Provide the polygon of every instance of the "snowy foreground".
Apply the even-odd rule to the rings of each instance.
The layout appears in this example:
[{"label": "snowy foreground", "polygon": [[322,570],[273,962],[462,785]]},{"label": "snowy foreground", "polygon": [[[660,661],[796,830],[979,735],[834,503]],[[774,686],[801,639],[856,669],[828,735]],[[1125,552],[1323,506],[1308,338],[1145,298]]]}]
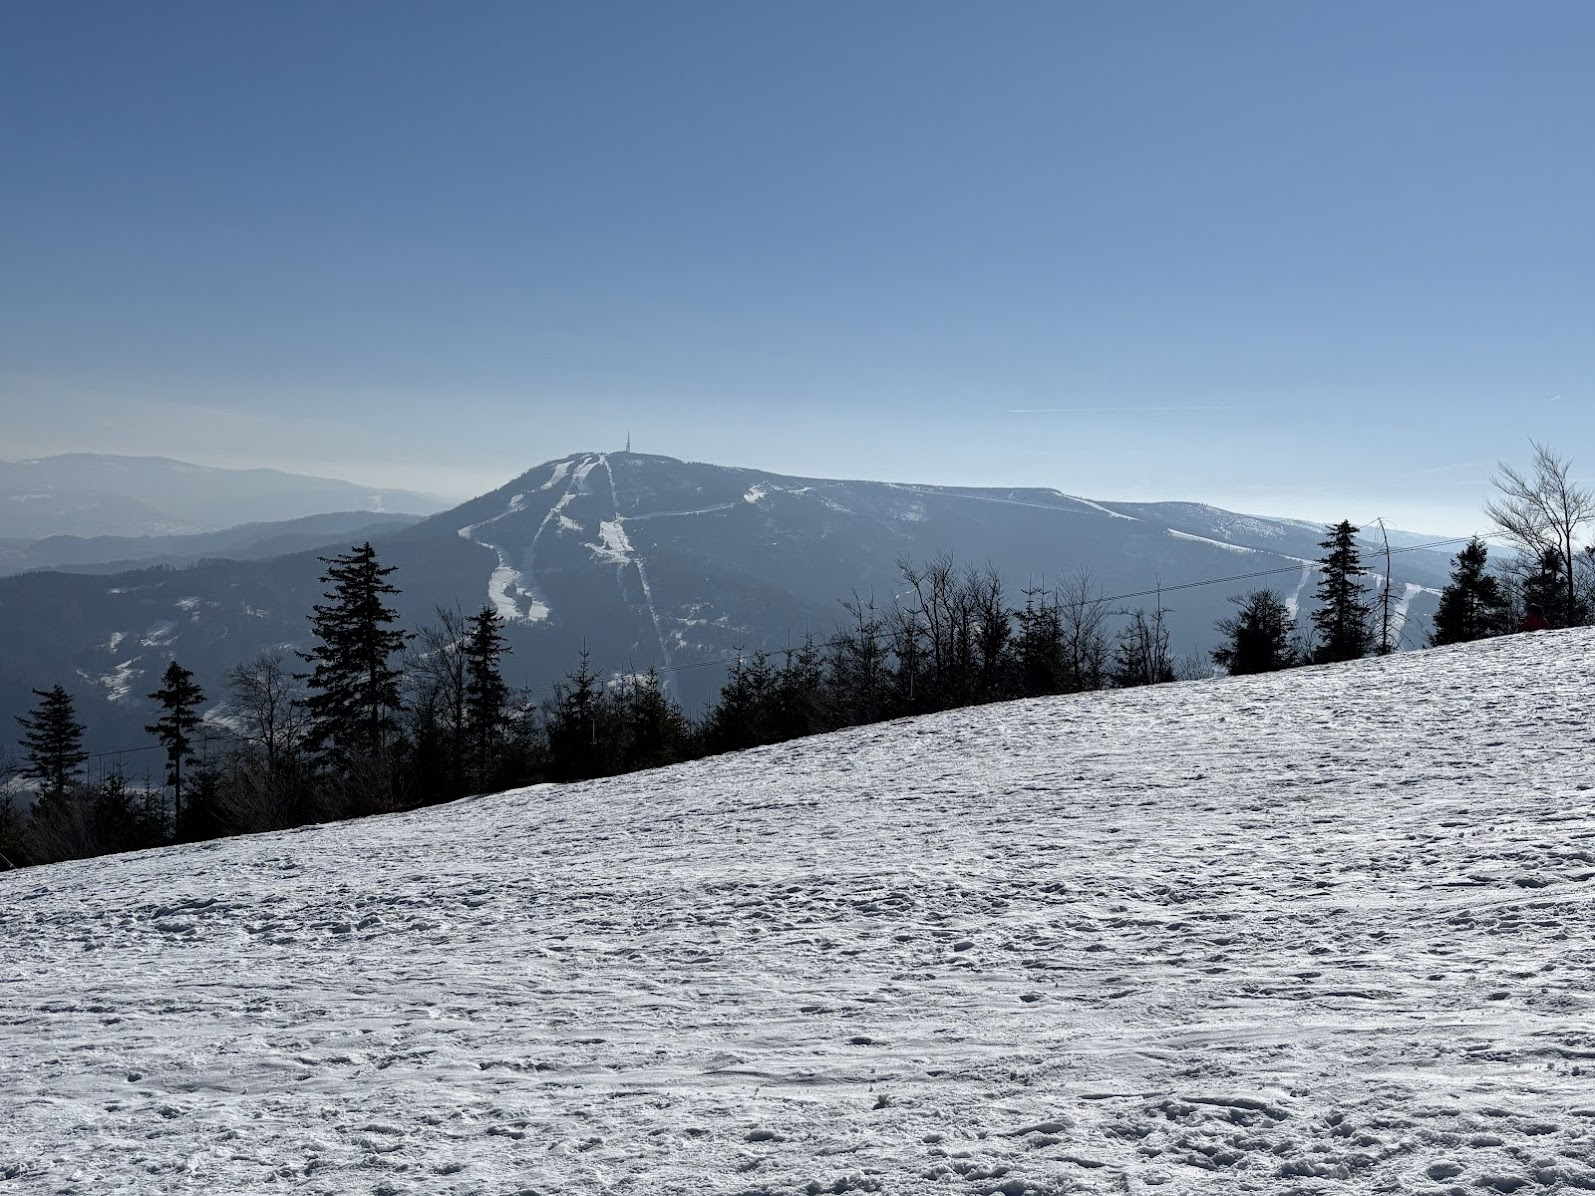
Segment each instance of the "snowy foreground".
[{"label": "snowy foreground", "polygon": [[590,785],[534,788],[412,814],[0,876],[0,1192],[646,1193],[1529,1192],[1595,1189],[1595,800],[1590,736],[1595,634],[1569,631],[1276,676],[1020,703],[892,724]]}]

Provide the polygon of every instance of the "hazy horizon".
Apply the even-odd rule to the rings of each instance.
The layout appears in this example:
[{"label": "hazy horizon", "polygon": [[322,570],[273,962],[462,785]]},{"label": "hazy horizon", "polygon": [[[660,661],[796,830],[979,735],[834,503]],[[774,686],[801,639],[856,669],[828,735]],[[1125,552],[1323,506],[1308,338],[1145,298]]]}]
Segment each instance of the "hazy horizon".
[{"label": "hazy horizon", "polygon": [[12,458],[81,451],[151,454],[228,467],[266,467],[466,498],[572,451],[622,447],[791,475],[983,486],[1043,486],[1110,501],[1184,500],[1321,522],[1345,518],[1450,534],[1478,530],[1497,460],[1524,462],[1533,435],[1584,465],[1589,435],[1593,164],[1576,151],[1595,87],[1583,65],[1595,11],[1566,1],[1509,10],[1479,3],[1179,6],[899,3],[836,10],[686,0],[670,6],[374,3],[239,10],[173,0],[137,9],[21,2],[0,10],[0,123],[12,155],[5,209],[15,230],[0,291],[0,399]]}]

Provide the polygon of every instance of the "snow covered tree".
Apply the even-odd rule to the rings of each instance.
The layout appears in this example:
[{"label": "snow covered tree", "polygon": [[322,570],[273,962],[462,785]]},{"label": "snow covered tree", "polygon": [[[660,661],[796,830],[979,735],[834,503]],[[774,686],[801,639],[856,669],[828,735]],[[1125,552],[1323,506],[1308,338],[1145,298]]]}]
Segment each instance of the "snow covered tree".
[{"label": "snow covered tree", "polygon": [[401,707],[398,670],[390,665],[390,658],[404,647],[408,634],[392,626],[398,616],[383,600],[401,591],[386,580],[397,568],[381,566],[369,541],[346,554],[321,559],[328,569],[319,580],[332,586],[324,595],[329,602],[314,605],[311,621],[317,644],[310,652],[299,655],[314,668],[305,678],[309,692],[305,702],[310,722],[310,743],[328,759],[356,757],[370,762],[384,755],[397,725],[396,716]]},{"label": "snow covered tree", "polygon": [[1318,645],[1312,657],[1314,663],[1327,663],[1357,659],[1367,655],[1372,647],[1371,610],[1366,589],[1360,579],[1365,575],[1355,537],[1359,530],[1346,520],[1328,529],[1328,538],[1319,545],[1328,551],[1321,560],[1322,576],[1316,592],[1320,607],[1311,617],[1318,639]]},{"label": "snow covered tree", "polygon": [[33,694],[41,700],[30,715],[16,716],[25,733],[20,741],[24,762],[22,776],[39,782],[40,799],[63,798],[78,778],[79,771],[88,758],[82,744],[84,728],[76,719],[71,695],[58,683],[47,691],[34,689]]},{"label": "snow covered tree", "polygon": [[1214,662],[1233,675],[1264,673],[1294,666],[1298,662],[1291,641],[1295,627],[1289,608],[1277,592],[1267,589],[1258,589],[1244,595],[1235,595],[1228,600],[1238,607],[1237,615],[1219,620],[1216,626],[1227,642],[1211,653]]},{"label": "snow covered tree", "polygon": [[194,757],[193,734],[200,722],[199,706],[204,700],[203,691],[195,681],[193,673],[173,660],[164,672],[161,687],[148,696],[161,707],[162,715],[144,729],[161,743],[166,753],[166,782],[173,790],[173,819],[176,835],[181,840],[184,831],[183,808],[183,764]]},{"label": "snow covered tree", "polygon": [[1483,541],[1475,536],[1456,556],[1451,573],[1451,580],[1441,593],[1429,642],[1430,646],[1466,642],[1501,634],[1510,629],[1509,601],[1497,578],[1487,573],[1488,551]]}]

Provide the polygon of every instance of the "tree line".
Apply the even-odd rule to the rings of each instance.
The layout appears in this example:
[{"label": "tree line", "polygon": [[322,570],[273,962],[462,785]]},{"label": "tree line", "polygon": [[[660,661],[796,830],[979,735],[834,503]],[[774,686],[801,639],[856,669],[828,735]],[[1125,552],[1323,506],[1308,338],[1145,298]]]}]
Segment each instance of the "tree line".
[{"label": "tree line", "polygon": [[[845,618],[830,640],[738,657],[713,705],[696,720],[682,711],[655,670],[604,676],[584,653],[543,703],[506,685],[500,668],[508,647],[494,609],[436,611],[436,621],[413,632],[400,629],[389,599],[400,593],[369,543],[324,560],[327,591],[309,615],[313,643],[305,653],[267,652],[228,671],[226,692],[213,709],[191,672],[173,660],[150,696],[159,714],[147,729],[164,757],[163,783],[137,783],[118,767],[91,779],[71,696],[61,685],[34,692],[39,702],[21,723],[19,775],[34,786],[35,802],[25,815],[0,793],[0,863],[19,866],[409,808],[543,780],[576,782],[878,721],[1007,699],[1164,683],[1223,671],[1243,675],[1395,651],[1388,618],[1380,619],[1352,523],[1328,527],[1310,629],[1300,629],[1288,600],[1266,587],[1232,597],[1236,613],[1218,621],[1221,644],[1208,655],[1174,659],[1161,595],[1150,609],[1119,610],[1084,573],[1010,596],[995,569],[961,565],[948,554],[924,564],[900,561],[902,592],[884,606],[856,593],[842,603]],[[1502,498],[1489,509],[1503,535],[1522,550],[1503,567],[1492,567],[1486,545],[1475,537],[1457,554],[1427,641],[1433,647],[1512,631],[1530,604],[1542,607],[1552,625],[1581,625],[1595,604],[1595,551],[1576,548],[1582,525],[1595,517],[1595,501],[1570,479],[1567,463],[1537,444],[1534,470],[1496,480]]]}]

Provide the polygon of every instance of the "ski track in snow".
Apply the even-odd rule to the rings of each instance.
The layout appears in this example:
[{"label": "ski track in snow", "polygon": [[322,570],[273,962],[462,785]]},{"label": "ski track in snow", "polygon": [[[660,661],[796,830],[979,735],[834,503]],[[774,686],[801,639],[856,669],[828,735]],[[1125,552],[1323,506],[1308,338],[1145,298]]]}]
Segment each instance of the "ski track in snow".
[{"label": "ski track in snow", "polygon": [[1412,600],[1418,595],[1425,592],[1426,588],[1416,583],[1409,582],[1404,584],[1403,590],[1399,598],[1392,604],[1391,615],[1391,632],[1392,640],[1399,643],[1401,634],[1408,617]]},{"label": "ski track in snow", "polygon": [[624,530],[624,519],[620,510],[620,497],[608,457],[606,453],[600,459],[608,475],[614,514],[613,521],[602,523],[600,529],[604,550],[623,557],[623,562],[635,565],[649,616],[656,635],[664,670],[662,675],[661,690],[669,694],[673,687],[674,676],[670,671],[673,665],[672,646],[664,631],[654,600],[652,591],[641,556],[635,552]]},{"label": "ski track in snow", "polygon": [[570,522],[563,514],[564,507],[577,495],[589,493],[584,481],[594,462],[586,460],[571,473],[573,460],[554,462],[550,479],[538,488],[543,492],[551,489],[570,476],[566,491],[545,515],[522,555],[521,567],[517,567],[514,549],[480,537],[481,530],[524,509],[525,493],[513,495],[503,512],[485,521],[460,528],[457,533],[463,538],[491,549],[497,555],[499,563],[490,576],[488,586],[488,599],[498,616],[508,621],[541,622],[551,617],[551,605],[536,581],[535,564],[537,543],[551,522]]},{"label": "ski track in snow", "polygon": [[[890,487],[945,499],[952,498],[1011,506],[1016,506],[1055,512],[1064,512],[1068,509],[1055,505],[1002,497],[961,493],[955,493],[903,483],[884,483]],[[1063,499],[1117,519],[1138,521],[1137,517],[1114,511],[1102,505],[1080,497],[1053,490],[1052,493]]]},{"label": "ski track in snow", "polygon": [[613,1193],[1442,1193],[1572,1192],[1595,1187],[1595,831],[1588,724],[1595,632],[1559,632],[1267,676],[1021,702],[888,724],[601,782],[534,788],[383,818],[0,874],[0,1183],[6,1192]]},{"label": "ski track in snow", "polygon": [[1299,622],[1302,594],[1311,581],[1316,570],[1316,565],[1304,563],[1300,577],[1293,592],[1284,597],[1284,602],[1289,612],[1291,623]]},{"label": "ski track in snow", "polygon": [[1220,548],[1233,553],[1242,554],[1252,554],[1262,551],[1247,546],[1235,544],[1172,529],[1168,529],[1167,534],[1174,538],[1201,543]]}]

